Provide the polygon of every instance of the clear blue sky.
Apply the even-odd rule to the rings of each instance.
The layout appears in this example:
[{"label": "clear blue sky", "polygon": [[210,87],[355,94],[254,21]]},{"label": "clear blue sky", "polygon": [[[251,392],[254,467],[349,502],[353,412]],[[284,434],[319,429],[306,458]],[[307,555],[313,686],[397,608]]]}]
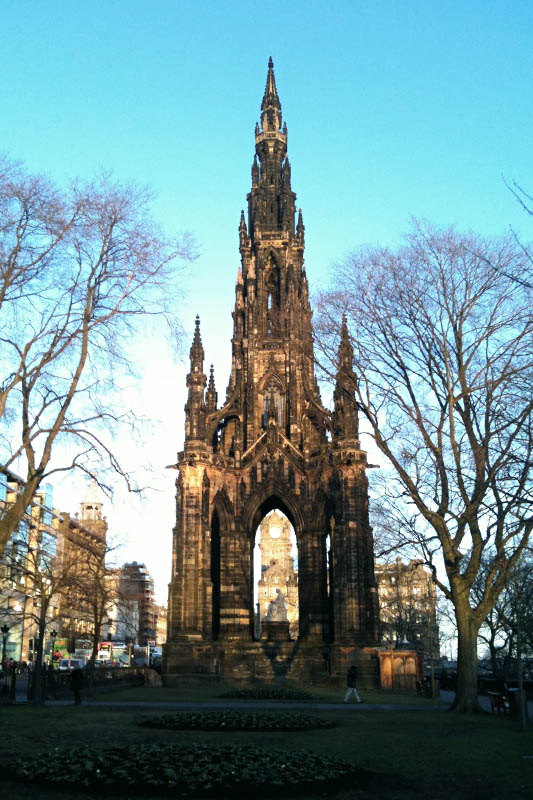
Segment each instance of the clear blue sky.
[{"label": "clear blue sky", "polygon": [[[440,224],[456,223],[484,234],[499,234],[511,224],[529,237],[528,222],[503,184],[502,175],[533,191],[532,125],[533,1],[523,0],[431,0],[273,1],[97,0],[86,3],[57,0],[0,0],[2,27],[1,149],[62,182],[72,177],[88,178],[101,167],[153,187],[158,196],[153,211],[167,230],[190,230],[197,238],[202,254],[187,277],[187,299],[179,309],[188,332],[199,312],[207,363],[215,361],[219,396],[224,394],[229,366],[232,306],[238,262],[237,224],[250,184],[254,125],[258,118],[269,55],[274,59],[277,83],[288,131],[293,183],[306,225],[307,269],[312,288],[325,281],[330,263],[359,243],[397,243],[413,214]],[[145,372],[144,385],[138,390],[146,411],[163,418],[161,443],[152,458],[161,464],[170,464],[183,441],[184,368],[153,364],[152,342],[138,355]],[[164,513],[159,530],[161,567],[144,547],[148,523],[126,525],[136,545],[125,556],[146,561],[161,585],[167,580],[174,490],[166,472],[158,504]],[[160,401],[165,392],[174,394],[171,413]]]}]

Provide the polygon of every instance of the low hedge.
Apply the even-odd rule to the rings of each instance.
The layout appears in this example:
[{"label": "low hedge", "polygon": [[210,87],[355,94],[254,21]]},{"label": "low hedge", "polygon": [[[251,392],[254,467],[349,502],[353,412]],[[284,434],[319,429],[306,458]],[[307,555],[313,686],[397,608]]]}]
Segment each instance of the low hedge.
[{"label": "low hedge", "polygon": [[332,728],[336,723],[318,716],[294,712],[281,711],[277,712],[234,711],[222,710],[223,711],[191,712],[182,712],[147,718],[138,718],[137,723],[143,727],[172,730],[182,730],[189,729],[194,730],[223,731],[253,731],[266,732],[297,731]]},{"label": "low hedge", "polygon": [[219,695],[223,698],[246,699],[273,700],[304,700],[306,701],[316,699],[311,693],[304,690],[290,687],[270,686],[259,686],[251,688],[236,688]]},{"label": "low hedge", "polygon": [[100,749],[87,746],[63,750],[57,749],[34,756],[21,757],[15,763],[11,773],[17,778],[28,782],[88,789],[93,796],[108,791],[125,793],[153,791],[172,794],[173,797],[246,795],[287,789],[291,792],[338,789],[357,780],[359,785],[365,782],[365,773],[340,759],[320,756],[306,751],[295,752],[236,745],[216,747],[202,744],[194,744],[184,747],[168,744],[138,744]]}]

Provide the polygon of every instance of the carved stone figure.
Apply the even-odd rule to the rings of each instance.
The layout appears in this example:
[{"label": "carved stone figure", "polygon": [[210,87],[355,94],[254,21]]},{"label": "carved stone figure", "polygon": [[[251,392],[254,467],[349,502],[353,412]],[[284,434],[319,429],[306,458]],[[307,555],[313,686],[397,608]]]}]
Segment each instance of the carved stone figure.
[{"label": "carved stone figure", "polygon": [[276,589],[276,598],[271,600],[266,617],[267,620],[277,622],[281,622],[288,621],[287,610],[285,603],[284,597],[280,589]]}]

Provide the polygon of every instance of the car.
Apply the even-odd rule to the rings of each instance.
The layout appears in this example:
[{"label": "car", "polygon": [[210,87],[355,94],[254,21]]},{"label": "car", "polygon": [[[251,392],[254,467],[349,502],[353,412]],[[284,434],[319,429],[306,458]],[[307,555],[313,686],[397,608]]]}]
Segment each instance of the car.
[{"label": "car", "polygon": [[77,668],[82,669],[84,665],[82,659],[68,658],[62,658],[59,663],[58,667],[57,667],[59,671],[69,671]]}]

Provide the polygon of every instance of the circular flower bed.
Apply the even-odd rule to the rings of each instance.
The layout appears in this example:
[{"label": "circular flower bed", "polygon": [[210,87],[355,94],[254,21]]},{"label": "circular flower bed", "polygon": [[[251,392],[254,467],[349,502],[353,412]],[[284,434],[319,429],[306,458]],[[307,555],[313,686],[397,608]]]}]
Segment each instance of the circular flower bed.
[{"label": "circular flower bed", "polygon": [[340,759],[320,756],[307,752],[288,752],[244,746],[213,746],[198,744],[182,747],[166,744],[138,744],[101,749],[85,746],[63,751],[58,749],[35,756],[21,757],[14,765],[13,774],[20,779],[35,783],[90,789],[95,796],[104,791],[127,793],[153,791],[159,794],[167,792],[179,798],[195,795],[231,796],[288,789],[292,792],[339,788],[353,782],[360,774],[354,767]]},{"label": "circular flower bed", "polygon": [[233,689],[219,696],[225,698],[248,699],[273,700],[311,700],[315,699],[313,695],[307,691],[290,687],[270,686],[259,686],[253,688]]},{"label": "circular flower bed", "polygon": [[293,712],[273,712],[235,711],[223,710],[219,711],[195,712],[182,712],[157,716],[149,718],[140,718],[137,722],[144,727],[174,730],[182,730],[187,729],[217,731],[257,731],[264,732],[297,731],[329,728],[334,727],[335,723],[318,716]]}]

